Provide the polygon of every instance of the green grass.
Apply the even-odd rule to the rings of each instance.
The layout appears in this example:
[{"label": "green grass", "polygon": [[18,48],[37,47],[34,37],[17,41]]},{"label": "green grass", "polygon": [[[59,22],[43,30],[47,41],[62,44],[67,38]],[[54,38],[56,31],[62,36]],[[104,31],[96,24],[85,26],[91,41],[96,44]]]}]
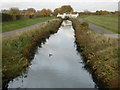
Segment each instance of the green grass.
[{"label": "green grass", "polygon": [[94,24],[102,27],[111,31],[115,33],[119,33],[120,35],[120,31],[118,31],[118,15],[85,15],[81,16],[78,18],[82,18],[86,21]]},{"label": "green grass", "polygon": [[60,25],[62,20],[60,19],[52,19],[54,20],[50,20],[50,21],[45,23],[39,27],[22,32],[15,35],[4,37],[2,39],[2,72],[3,84],[9,83],[7,82],[11,80],[14,78],[19,75],[23,72],[24,72],[26,68],[29,64],[30,61],[37,49],[37,46],[40,46],[42,42],[45,42],[46,38],[47,38],[51,35],[50,34],[56,33]]},{"label": "green grass", "polygon": [[46,21],[47,20],[53,19],[55,17],[41,17],[39,18],[26,19],[16,20],[14,21],[2,22],[2,32],[6,32],[18,29],[26,27],[32,25],[42,22]]},{"label": "green grass", "polygon": [[103,86],[101,87],[113,88],[120,87],[118,84],[120,80],[118,80],[119,78],[119,68],[118,64],[119,60],[118,55],[120,51],[120,49],[118,45],[118,39],[115,39],[107,37],[106,36],[91,32],[88,28],[87,24],[83,23],[81,23],[76,19],[75,19],[71,21],[73,21],[73,26],[75,30],[75,34],[77,46],[77,50],[84,56],[86,57],[85,62],[85,64],[91,68],[94,74],[97,78],[97,84],[98,82],[101,84],[98,84]]}]

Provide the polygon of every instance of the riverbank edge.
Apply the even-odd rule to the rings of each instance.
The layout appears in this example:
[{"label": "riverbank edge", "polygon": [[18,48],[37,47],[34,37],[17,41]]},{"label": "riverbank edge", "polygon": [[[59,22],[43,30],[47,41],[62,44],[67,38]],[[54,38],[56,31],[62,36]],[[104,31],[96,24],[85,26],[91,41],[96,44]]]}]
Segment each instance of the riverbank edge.
[{"label": "riverbank edge", "polygon": [[[3,64],[2,65],[2,74],[3,72],[2,80],[3,78],[2,83],[2,87],[5,88],[7,87],[7,83],[13,79],[14,78],[18,76],[23,74],[26,70],[26,69],[29,65],[31,61],[34,57],[35,52],[36,53],[38,45],[40,47],[41,47],[41,43],[43,43],[47,41],[45,40],[51,36],[49,35],[56,33],[58,30],[63,20],[56,18],[58,19],[54,19],[47,22],[41,25],[40,26],[40,27],[34,29],[28,30],[30,31],[25,31],[14,36],[10,36],[3,38],[3,42],[2,42],[4,47],[2,47],[3,50],[2,55],[3,53],[2,60]],[[11,48],[14,49],[10,52],[11,51],[4,51],[7,50],[11,50]],[[15,62],[15,63],[13,62],[14,60]]]},{"label": "riverbank edge", "polygon": [[[88,70],[92,75],[93,81],[97,84],[99,88],[120,88],[119,75],[119,67],[118,62],[119,62],[118,54],[117,50],[118,52],[118,46],[116,45],[114,49],[110,49],[112,50],[116,50],[115,54],[113,56],[113,58],[109,54],[108,57],[110,56],[108,59],[105,58],[98,54],[100,50],[96,51],[94,47],[98,47],[94,45],[96,44],[97,46],[98,44],[98,42],[96,42],[97,38],[95,41],[94,36],[94,35],[102,39],[103,39],[103,43],[104,45],[104,41],[105,42],[107,41],[103,38],[107,38],[109,40],[113,41],[115,40],[115,43],[118,44],[118,43],[117,39],[112,39],[108,38],[104,36],[98,35],[92,32],[92,35],[89,29],[88,24],[85,22],[82,23],[76,19],[71,19],[73,27],[75,31],[75,36],[76,40],[75,41],[77,45],[77,51],[83,55],[81,56],[83,56],[86,69],[90,69]],[[115,64],[115,66],[113,66],[113,67],[109,65],[109,61],[108,63],[108,67],[110,67],[109,74],[106,70],[106,65],[105,67],[104,62],[106,62],[111,58],[112,59],[114,58],[114,60],[116,60],[117,63],[112,63],[114,64],[113,65]],[[90,48],[88,49],[86,48],[87,44],[89,44]],[[100,47],[100,44],[99,45],[98,48],[106,49],[107,48],[102,48],[102,45]],[[103,51],[105,50],[101,50],[102,53],[100,54],[107,54]],[[92,41],[93,41],[93,44],[89,43]],[[103,62],[100,62],[100,58],[101,60]],[[111,45],[113,48],[114,44],[113,43],[113,46]],[[100,43],[103,44],[100,41],[99,43]],[[113,76],[118,75],[115,77]],[[97,64],[99,65],[94,65]],[[103,67],[102,69],[100,68]],[[103,70],[104,72],[101,71]],[[97,51],[97,55],[96,53]],[[115,59],[114,56],[115,57],[116,57]],[[109,51],[110,53],[110,50]],[[117,58],[117,60],[116,59]]]}]

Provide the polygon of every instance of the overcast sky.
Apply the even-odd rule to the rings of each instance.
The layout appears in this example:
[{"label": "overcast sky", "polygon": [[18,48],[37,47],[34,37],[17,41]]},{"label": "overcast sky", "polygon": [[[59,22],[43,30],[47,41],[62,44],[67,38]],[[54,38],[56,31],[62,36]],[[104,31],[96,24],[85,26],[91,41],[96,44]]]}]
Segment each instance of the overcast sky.
[{"label": "overcast sky", "polygon": [[63,5],[71,5],[73,7],[74,11],[84,11],[86,9],[90,11],[102,10],[106,10],[113,11],[118,10],[118,3],[120,0],[0,0],[0,1],[2,4],[0,5],[0,9],[8,9],[12,7],[18,7],[19,9],[34,8],[37,10],[42,10],[40,9],[45,8],[53,10],[56,8],[61,7]]}]

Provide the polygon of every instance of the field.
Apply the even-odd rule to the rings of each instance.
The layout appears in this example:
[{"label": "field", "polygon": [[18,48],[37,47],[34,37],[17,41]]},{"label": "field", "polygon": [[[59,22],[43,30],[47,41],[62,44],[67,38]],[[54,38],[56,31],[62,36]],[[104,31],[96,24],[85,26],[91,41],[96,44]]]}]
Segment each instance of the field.
[{"label": "field", "polygon": [[118,31],[118,15],[85,15],[81,16],[78,18],[82,18],[86,21],[94,24],[100,26],[109,30],[115,33],[119,33],[120,35],[120,31]]},{"label": "field", "polygon": [[85,23],[80,23],[77,19],[75,20],[74,18],[73,22],[73,26],[75,30],[75,34],[77,46],[77,49],[85,58],[86,67],[87,66],[92,69],[92,74],[94,74],[97,78],[97,82],[101,83],[99,84],[100,88],[102,84],[102,87],[113,88],[119,87],[118,83],[119,81],[119,70],[118,61],[119,63],[118,53],[120,52],[119,50],[118,43],[118,39],[109,38],[99,34],[91,32],[92,31],[88,29],[88,24],[84,22]]},{"label": "field", "polygon": [[2,22],[2,32],[6,32],[18,29],[32,25],[42,22],[46,21],[47,20],[53,19],[55,17],[40,17],[42,18],[38,18],[26,19],[16,20],[14,21]]}]

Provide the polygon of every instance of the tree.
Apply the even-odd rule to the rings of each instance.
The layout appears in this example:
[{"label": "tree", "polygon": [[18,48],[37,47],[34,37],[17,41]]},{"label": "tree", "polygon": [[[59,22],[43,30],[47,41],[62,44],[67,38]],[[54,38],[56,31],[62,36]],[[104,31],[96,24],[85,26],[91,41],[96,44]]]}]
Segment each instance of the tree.
[{"label": "tree", "polygon": [[27,10],[23,9],[25,10],[21,10],[21,15],[27,15]]},{"label": "tree", "polygon": [[9,13],[9,10],[4,9],[0,11],[3,13]]},{"label": "tree", "polygon": [[120,11],[115,11],[115,14],[120,15]]},{"label": "tree", "polygon": [[27,15],[29,15],[29,18],[33,18],[35,16],[36,12],[37,11],[33,8],[28,8],[27,11]]},{"label": "tree", "polygon": [[40,12],[40,16],[47,16],[47,10],[46,9],[42,9]]},{"label": "tree", "polygon": [[55,16],[59,13],[60,13],[60,8],[56,8],[53,13]]},{"label": "tree", "polygon": [[99,10],[101,11],[96,11],[96,15],[106,15],[111,13],[107,11],[105,11]]},{"label": "tree", "polygon": [[52,13],[53,12],[49,9],[42,9],[40,12],[40,16],[50,16]]},{"label": "tree", "polygon": [[50,16],[52,14],[52,10],[48,9],[47,12],[47,16]]},{"label": "tree", "polygon": [[16,16],[19,15],[20,15],[20,10],[17,8],[11,8],[10,7],[9,14],[12,15],[12,19],[15,20],[16,20]]},{"label": "tree", "polygon": [[40,11],[39,10],[36,12],[36,16],[39,17],[40,17]]},{"label": "tree", "polygon": [[73,12],[73,8],[69,5],[65,5],[60,8],[60,12],[61,14],[66,13],[72,13]]},{"label": "tree", "polygon": [[86,9],[85,11],[84,9],[84,14],[87,15],[91,14],[91,12]]},{"label": "tree", "polygon": [[11,15],[19,15],[20,14],[20,10],[17,8],[10,8],[9,13]]},{"label": "tree", "polygon": [[27,15],[35,15],[36,11],[34,8],[28,8],[27,11]]}]

